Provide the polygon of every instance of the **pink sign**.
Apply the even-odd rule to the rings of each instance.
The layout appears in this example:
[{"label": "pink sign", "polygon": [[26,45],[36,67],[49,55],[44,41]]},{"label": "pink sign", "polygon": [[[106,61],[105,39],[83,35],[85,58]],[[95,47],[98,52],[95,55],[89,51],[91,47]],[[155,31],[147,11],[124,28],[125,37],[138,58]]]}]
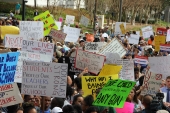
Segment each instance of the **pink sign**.
[{"label": "pink sign", "polygon": [[59,22],[62,22],[63,20],[63,18],[61,17],[59,17]]},{"label": "pink sign", "polygon": [[122,108],[116,108],[116,112],[119,113],[133,113],[134,109],[134,104],[133,103],[125,102],[124,107]]}]

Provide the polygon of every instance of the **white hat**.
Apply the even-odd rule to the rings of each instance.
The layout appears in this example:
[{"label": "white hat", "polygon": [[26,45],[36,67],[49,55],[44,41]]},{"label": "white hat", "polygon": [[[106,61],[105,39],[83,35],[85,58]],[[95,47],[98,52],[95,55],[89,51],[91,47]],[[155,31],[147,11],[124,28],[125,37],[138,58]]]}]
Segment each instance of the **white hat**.
[{"label": "white hat", "polygon": [[160,110],[155,113],[170,113],[168,111],[164,110]]},{"label": "white hat", "polygon": [[57,107],[54,107],[51,112],[52,113],[58,113],[63,112],[61,108]]}]

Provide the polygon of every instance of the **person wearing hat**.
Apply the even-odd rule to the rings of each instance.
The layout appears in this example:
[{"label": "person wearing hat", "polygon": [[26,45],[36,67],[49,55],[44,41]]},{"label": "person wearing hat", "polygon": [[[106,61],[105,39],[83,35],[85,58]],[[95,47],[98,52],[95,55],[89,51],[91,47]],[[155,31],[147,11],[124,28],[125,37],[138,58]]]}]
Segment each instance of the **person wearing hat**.
[{"label": "person wearing hat", "polygon": [[80,39],[79,44],[80,45],[79,48],[82,49],[83,49],[84,45],[85,45],[84,42],[86,42],[82,39]]}]

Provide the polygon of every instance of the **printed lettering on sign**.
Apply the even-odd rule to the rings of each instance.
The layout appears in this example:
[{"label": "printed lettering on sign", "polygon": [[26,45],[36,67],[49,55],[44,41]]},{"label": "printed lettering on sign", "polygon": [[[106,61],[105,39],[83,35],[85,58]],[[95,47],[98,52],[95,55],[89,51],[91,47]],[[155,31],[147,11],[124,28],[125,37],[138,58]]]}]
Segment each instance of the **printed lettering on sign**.
[{"label": "printed lettering on sign", "polygon": [[5,35],[5,47],[12,48],[21,48],[23,40],[24,37],[19,35]]}]

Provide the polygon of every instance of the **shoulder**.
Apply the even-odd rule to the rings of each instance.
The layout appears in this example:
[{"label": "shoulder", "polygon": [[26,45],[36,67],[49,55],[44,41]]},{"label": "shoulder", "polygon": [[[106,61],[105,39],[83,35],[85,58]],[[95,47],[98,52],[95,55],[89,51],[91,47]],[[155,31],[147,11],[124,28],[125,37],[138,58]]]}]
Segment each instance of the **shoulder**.
[{"label": "shoulder", "polygon": [[159,89],[163,92],[166,92],[167,87],[163,87]]}]

